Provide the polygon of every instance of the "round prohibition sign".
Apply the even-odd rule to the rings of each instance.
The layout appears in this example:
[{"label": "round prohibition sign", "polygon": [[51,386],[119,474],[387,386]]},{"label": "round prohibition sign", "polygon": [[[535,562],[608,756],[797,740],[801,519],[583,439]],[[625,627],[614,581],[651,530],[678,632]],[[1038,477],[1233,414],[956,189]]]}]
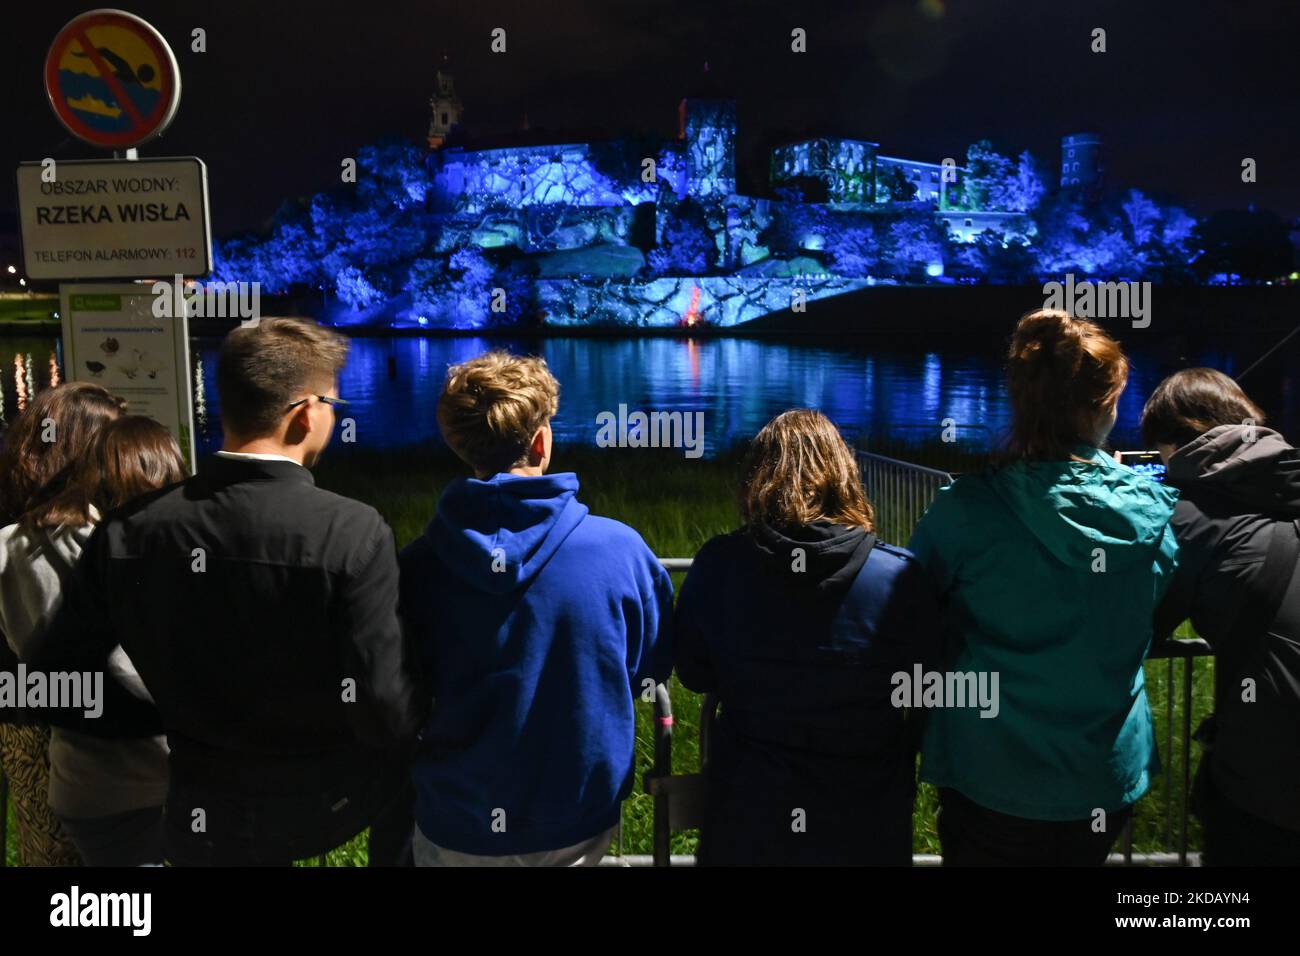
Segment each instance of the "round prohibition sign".
[{"label": "round prohibition sign", "polygon": [[47,54],[44,75],[47,97],[56,116],[71,133],[91,145],[116,149],[133,147],[157,137],[170,125],[179,105],[181,87],[179,69],[174,54],[160,33],[143,19],[121,10],[99,9],[75,17],[58,32]]}]

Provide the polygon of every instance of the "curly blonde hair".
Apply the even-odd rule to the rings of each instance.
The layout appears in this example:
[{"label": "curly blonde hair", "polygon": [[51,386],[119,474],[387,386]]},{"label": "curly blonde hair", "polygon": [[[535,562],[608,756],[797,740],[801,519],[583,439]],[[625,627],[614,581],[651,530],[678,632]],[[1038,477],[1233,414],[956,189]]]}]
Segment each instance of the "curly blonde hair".
[{"label": "curly blonde hair", "polygon": [[526,460],[529,444],[537,430],[554,416],[558,409],[559,384],[542,358],[534,356],[520,357],[497,349],[450,368],[437,407],[437,418],[444,440],[458,456],[478,472],[492,474],[515,467]]}]

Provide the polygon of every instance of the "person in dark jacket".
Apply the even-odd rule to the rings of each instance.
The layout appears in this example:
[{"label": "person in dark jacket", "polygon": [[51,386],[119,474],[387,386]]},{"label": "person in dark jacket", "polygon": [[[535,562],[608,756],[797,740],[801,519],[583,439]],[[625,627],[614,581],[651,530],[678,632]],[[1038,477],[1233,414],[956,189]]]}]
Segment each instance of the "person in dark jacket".
[{"label": "person in dark jacket", "polygon": [[414,853],[417,866],[579,866],[600,863],[633,783],[636,699],[669,677],[671,657],[668,628],[673,590],[669,576],[635,530],[592,513],[577,498],[579,483],[574,473],[547,474],[553,446],[549,421],[558,408],[558,385],[542,359],[491,352],[450,369],[438,406],[439,428],[451,448],[473,469],[476,477],[457,480],[444,491],[428,531],[402,552],[402,615],[420,646],[432,683],[433,707],[412,772],[417,792]]},{"label": "person in dark jacket", "polygon": [[[1211,644],[1216,656],[1216,713],[1198,736],[1207,748],[1198,772],[1193,804],[1203,825],[1205,862],[1210,865],[1300,865],[1300,574],[1296,573],[1300,549],[1296,523],[1300,516],[1300,451],[1264,424],[1265,416],[1230,377],[1212,369],[1194,368],[1176,372],[1157,387],[1143,409],[1142,428],[1146,440],[1160,452],[1167,465],[1166,481],[1182,493],[1171,521],[1180,543],[1180,561],[1171,587],[1157,614],[1157,632],[1167,634],[1189,617],[1197,633]],[[1264,573],[1271,548],[1278,566]]]},{"label": "person in dark jacket", "polygon": [[926,575],[907,551],[878,541],[855,459],[832,423],[818,411],[790,410],[762,428],[749,450],[741,498],[743,527],[704,544],[682,586],[674,621],[676,672],[687,689],[719,695],[721,704],[706,769],[707,796],[698,857],[700,865],[911,865],[917,734],[899,683],[939,662],[940,624],[933,613],[938,601]]},{"label": "person in dark jacket", "polygon": [[101,660],[118,643],[132,660],[161,715],[171,750],[163,845],[169,862],[181,865],[281,865],[326,851],[348,840],[377,819],[402,814],[406,753],[422,721],[414,662],[406,651],[397,614],[398,572],[393,534],[374,508],[316,488],[310,470],[329,441],[347,340],[313,323],[287,319],[267,319],[231,332],[222,345],[217,375],[225,448],[183,483],[145,496],[105,516],[87,544],[73,584],[36,660],[51,669],[60,661]]}]

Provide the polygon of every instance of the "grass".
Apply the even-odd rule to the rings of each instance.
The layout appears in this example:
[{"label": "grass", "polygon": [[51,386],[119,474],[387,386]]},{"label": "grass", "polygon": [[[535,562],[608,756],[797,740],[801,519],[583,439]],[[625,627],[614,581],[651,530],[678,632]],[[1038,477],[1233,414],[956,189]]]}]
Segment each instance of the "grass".
[{"label": "grass", "polygon": [[59,301],[57,296],[17,293],[0,294],[0,326],[13,326],[24,330],[46,324],[57,322],[52,313],[59,309]]},{"label": "grass", "polygon": [[[561,449],[556,450],[552,471],[577,471],[582,485],[580,496],[593,512],[622,521],[637,529],[657,556],[690,558],[708,538],[736,527],[735,491],[742,471],[739,452],[708,460],[687,460],[678,452],[649,449]],[[350,449],[327,457],[315,471],[318,485],[376,506],[392,527],[400,546],[420,535],[435,512],[439,494],[449,482],[465,473],[463,466],[443,451],[371,452]],[[1176,663],[1172,685],[1165,660],[1146,664],[1148,690],[1165,771],[1136,809],[1133,847],[1140,852],[1177,848],[1182,773],[1180,704],[1175,713],[1173,748],[1167,747],[1166,704],[1171,690],[1180,703],[1182,661]],[[642,776],[653,764],[652,704],[637,702],[636,787],[623,808],[623,854],[651,853],[654,802],[641,789]],[[698,771],[700,697],[682,688],[674,676],[670,686],[674,710],[674,773]],[[936,794],[924,784],[919,792],[914,820],[914,850],[919,853],[939,853],[935,824]],[[1202,658],[1195,666],[1192,728],[1208,710],[1212,692],[1212,663]],[[328,866],[365,866],[366,848],[364,835],[326,855]],[[698,839],[693,830],[673,834],[672,853],[693,854]],[[921,451],[910,458],[957,470],[975,462],[930,460],[948,450],[935,448],[933,456]],[[1172,828],[1166,835],[1165,795],[1172,795]],[[1192,848],[1199,846],[1199,832],[1192,818]],[[1199,748],[1192,747],[1193,761],[1199,756]],[[673,583],[679,587],[682,575],[676,574]]]}]

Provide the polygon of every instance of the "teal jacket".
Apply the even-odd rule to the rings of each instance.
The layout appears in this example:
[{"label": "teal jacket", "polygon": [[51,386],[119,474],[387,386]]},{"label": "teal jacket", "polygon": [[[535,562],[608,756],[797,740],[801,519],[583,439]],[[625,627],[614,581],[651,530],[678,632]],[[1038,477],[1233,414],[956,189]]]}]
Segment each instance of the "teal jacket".
[{"label": "teal jacket", "polygon": [[1098,449],[1079,448],[1083,462],[1020,462],[961,478],[940,493],[918,525],[909,548],[933,576],[944,601],[952,635],[946,670],[998,676],[998,705],[995,717],[969,706],[929,709],[922,751],[922,779],[940,787],[951,787],[985,808],[1024,818],[1056,821],[1092,818],[1095,810],[1115,811],[1143,796],[1159,766],[1142,666],[1153,636],[1152,613],[1169,585],[1178,547],[1169,524],[1178,493],[1129,470]]}]

